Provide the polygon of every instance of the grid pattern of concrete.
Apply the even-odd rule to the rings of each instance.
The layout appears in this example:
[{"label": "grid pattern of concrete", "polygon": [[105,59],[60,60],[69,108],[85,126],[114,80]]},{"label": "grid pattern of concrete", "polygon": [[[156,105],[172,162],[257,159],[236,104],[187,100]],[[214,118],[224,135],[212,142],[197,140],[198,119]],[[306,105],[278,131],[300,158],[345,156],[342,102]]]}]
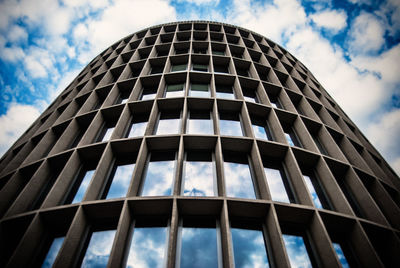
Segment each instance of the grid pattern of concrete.
[{"label": "grid pattern of concrete", "polygon": [[[182,219],[195,219],[200,225],[214,219],[219,235],[220,264],[224,267],[234,267],[231,227],[232,223],[258,222],[262,228],[270,265],[278,267],[291,266],[281,234],[301,234],[307,241],[313,265],[321,267],[341,267],[332,243],[340,243],[350,264],[363,267],[400,267],[400,180],[384,160],[303,64],[284,49],[261,35],[232,25],[203,21],[195,21],[158,25],[133,34],[117,42],[94,59],[22,136],[0,160],[0,267],[26,267],[41,264],[54,237],[66,237],[54,263],[58,267],[72,267],[80,263],[91,231],[101,229],[116,229],[108,264],[110,268],[124,265],[134,222],[139,219],[150,225],[167,221],[168,237],[165,262],[167,267],[175,267],[177,263],[179,234]],[[214,166],[215,196],[183,196],[185,164],[189,153],[208,153]],[[169,196],[142,196],[144,178],[152,154],[162,158],[173,158],[174,174]],[[256,198],[238,198],[230,195],[228,188],[230,182],[223,164],[227,162],[246,163],[250,170]],[[135,163],[123,197],[107,198],[117,165]],[[271,166],[281,173],[289,202],[276,201],[265,170]],[[82,170],[96,170],[80,202],[70,204],[82,177]],[[211,132],[198,134],[189,130],[192,117],[208,120]],[[323,207],[316,206],[304,175],[311,179]],[[231,134],[222,125],[223,120],[237,125],[241,134]],[[167,132],[175,127],[174,133],[160,134],[163,119],[175,119],[166,124]],[[129,134],[138,128],[143,133]],[[258,136],[260,130],[266,137]]]}]

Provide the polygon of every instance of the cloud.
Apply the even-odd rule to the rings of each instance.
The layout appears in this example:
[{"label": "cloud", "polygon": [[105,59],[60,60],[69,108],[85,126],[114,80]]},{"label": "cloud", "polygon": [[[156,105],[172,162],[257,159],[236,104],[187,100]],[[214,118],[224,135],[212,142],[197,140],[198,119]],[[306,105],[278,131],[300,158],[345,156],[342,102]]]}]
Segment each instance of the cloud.
[{"label": "cloud", "polygon": [[28,33],[27,32],[24,28],[17,25],[14,25],[9,29],[8,34],[8,41],[11,42],[26,41],[28,37]]},{"label": "cloud", "polygon": [[184,2],[191,3],[197,5],[218,5],[219,1],[220,0],[178,0],[178,2]]},{"label": "cloud", "polygon": [[0,117],[0,156],[4,153],[29,126],[40,114],[39,110],[33,106],[29,105],[25,105],[14,103],[12,103],[7,111],[8,112]]},{"label": "cloud", "polygon": [[337,32],[343,29],[347,26],[346,19],[347,21],[347,14],[342,10],[323,10],[323,11],[310,15],[310,17],[318,27],[326,28],[335,32]]},{"label": "cloud", "polygon": [[382,23],[377,17],[370,13],[362,12],[359,16],[355,18],[353,22],[349,31],[350,35],[348,44],[350,52],[354,54],[362,54],[375,53],[379,51],[385,43],[384,35],[385,33],[384,25]]}]

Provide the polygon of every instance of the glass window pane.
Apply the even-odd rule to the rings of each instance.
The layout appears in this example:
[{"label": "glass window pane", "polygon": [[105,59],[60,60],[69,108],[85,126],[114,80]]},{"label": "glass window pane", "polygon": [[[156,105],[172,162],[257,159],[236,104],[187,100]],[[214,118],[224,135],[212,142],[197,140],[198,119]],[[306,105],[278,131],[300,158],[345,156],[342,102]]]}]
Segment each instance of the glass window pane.
[{"label": "glass window pane", "polygon": [[266,127],[257,125],[252,125],[254,133],[254,134],[256,138],[263,139],[272,140],[272,139],[269,133],[267,132]]},{"label": "glass window pane", "polygon": [[208,65],[202,64],[193,64],[193,70],[196,71],[200,71],[207,72],[208,70]]},{"label": "glass window pane", "polygon": [[155,99],[156,95],[156,93],[152,93],[146,94],[143,93],[142,98],[141,96],[141,100],[148,100]]},{"label": "glass window pane", "polygon": [[171,191],[174,175],[175,160],[159,161],[150,161],[148,165],[146,176],[144,182],[143,189],[141,195],[144,196],[167,196],[172,194],[172,189]]},{"label": "glass window pane", "polygon": [[184,84],[173,84],[171,85],[167,85],[166,92],[166,97],[179,97],[184,96]]},{"label": "glass window pane", "polygon": [[179,134],[180,132],[180,119],[178,118],[161,118],[158,123],[156,134],[158,135],[169,134]]},{"label": "glass window pane", "polygon": [[213,162],[209,161],[186,161],[185,166],[184,190],[183,192],[184,196],[216,196],[216,188],[214,176],[214,166]]},{"label": "glass window pane", "polygon": [[350,267],[345,256],[341,247],[338,243],[333,243],[333,246],[339,260],[343,268],[348,268]]},{"label": "glass window pane", "polygon": [[221,135],[232,136],[243,136],[243,133],[241,127],[240,121],[228,120],[220,119],[220,133]]},{"label": "glass window pane", "polygon": [[209,86],[208,84],[191,84],[191,89],[190,94],[191,96],[202,97],[210,97]]},{"label": "glass window pane", "polygon": [[269,263],[265,245],[264,240],[263,234],[261,230],[255,230],[236,228],[231,228],[232,239],[233,245],[235,265],[236,268],[245,267],[269,267]]},{"label": "glass window pane", "polygon": [[128,135],[129,138],[133,137],[142,136],[144,135],[147,124],[147,122],[136,122],[131,125],[131,128]]},{"label": "glass window pane", "polygon": [[229,162],[224,162],[224,171],[226,184],[226,188],[227,196],[233,197],[254,199],[256,198],[252,179],[250,169],[248,164],[237,163]]},{"label": "glass window pane", "polygon": [[167,227],[135,227],[134,230],[128,257],[127,262],[127,268],[140,267],[146,267],[150,268],[157,267],[164,267],[165,261],[165,256],[167,236]]},{"label": "glass window pane", "polygon": [[106,199],[125,197],[128,189],[133,172],[135,165],[136,164],[128,164],[126,165],[121,165],[117,166],[117,167],[114,174],[110,188],[107,194]]},{"label": "glass window pane", "polygon": [[276,201],[290,203],[290,200],[286,191],[281,173],[278,169],[275,169],[264,167],[264,169],[269,188],[271,195],[273,201]]},{"label": "glass window pane", "polygon": [[288,235],[284,234],[283,237],[284,242],[291,266],[292,267],[304,267],[304,268],[308,267],[312,267],[312,265],[308,254],[307,251],[304,240],[302,236]]},{"label": "glass window pane", "polygon": [[86,250],[85,256],[84,256],[81,267],[106,267],[108,262],[109,255],[110,255],[113,242],[116,230],[108,230],[106,231],[101,231],[93,232],[91,236],[90,241]]},{"label": "glass window pane", "polygon": [[287,141],[288,141],[289,145],[291,146],[295,146],[295,144],[291,137],[291,135],[287,133],[284,133]]},{"label": "glass window pane", "polygon": [[234,99],[235,97],[233,91],[232,86],[216,85],[216,97],[219,98]]},{"label": "glass window pane", "polygon": [[182,71],[186,70],[187,64],[175,64],[177,65],[172,65],[171,70],[171,72]]},{"label": "glass window pane", "polygon": [[101,140],[102,141],[106,141],[110,140],[112,134],[114,130],[114,127],[110,128],[107,128],[107,129],[104,134],[104,135]]},{"label": "glass window pane", "polygon": [[311,195],[312,199],[312,200],[314,204],[317,208],[323,208],[323,207],[315,189],[311,179],[309,176],[305,175],[303,175],[303,177],[305,181],[307,188]]},{"label": "glass window pane", "polygon": [[187,133],[192,134],[204,134],[213,135],[214,133],[212,121],[210,118],[210,116],[209,112],[204,112],[206,113],[190,113]]},{"label": "glass window pane", "polygon": [[96,170],[90,170],[86,171],[80,184],[79,188],[74,197],[72,202],[70,203],[78,203],[82,201],[87,189],[95,171]]},{"label": "glass window pane", "polygon": [[181,252],[180,255],[180,267],[183,268],[189,267],[187,268],[219,267],[218,266],[217,237],[216,228],[197,228],[183,227],[182,230]]},{"label": "glass window pane", "polygon": [[59,237],[54,239],[49,249],[47,254],[41,267],[44,268],[48,268],[52,267],[60,249],[63,243],[65,237]]}]

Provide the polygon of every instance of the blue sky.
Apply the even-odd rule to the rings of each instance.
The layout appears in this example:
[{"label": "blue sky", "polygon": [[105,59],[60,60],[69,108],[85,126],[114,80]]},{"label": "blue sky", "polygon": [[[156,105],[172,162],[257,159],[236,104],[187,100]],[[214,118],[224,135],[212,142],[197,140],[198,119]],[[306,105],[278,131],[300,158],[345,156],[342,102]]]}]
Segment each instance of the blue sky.
[{"label": "blue sky", "polygon": [[197,19],[221,21],[247,28],[263,35],[280,44],[304,63],[389,162],[396,171],[400,172],[400,89],[400,0],[377,1],[371,0],[314,1],[282,0],[175,0],[171,1],[161,0],[44,0],[40,1],[22,0],[0,0],[0,155],[4,153],[16,139],[72,80],[89,61],[110,45],[125,36],[149,26],[172,21]]}]

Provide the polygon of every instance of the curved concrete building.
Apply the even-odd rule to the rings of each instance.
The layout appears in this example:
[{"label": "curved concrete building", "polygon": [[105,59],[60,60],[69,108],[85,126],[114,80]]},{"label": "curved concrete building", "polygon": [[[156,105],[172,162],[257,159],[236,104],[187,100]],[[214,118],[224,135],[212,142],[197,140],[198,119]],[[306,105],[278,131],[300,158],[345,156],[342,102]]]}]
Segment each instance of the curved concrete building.
[{"label": "curved concrete building", "polygon": [[400,179],[305,66],[285,49],[257,33],[232,25],[203,21],[188,21],[153,26],[121,39],[92,60],[0,160],[0,267],[106,267],[324,267],[400,267]]}]

